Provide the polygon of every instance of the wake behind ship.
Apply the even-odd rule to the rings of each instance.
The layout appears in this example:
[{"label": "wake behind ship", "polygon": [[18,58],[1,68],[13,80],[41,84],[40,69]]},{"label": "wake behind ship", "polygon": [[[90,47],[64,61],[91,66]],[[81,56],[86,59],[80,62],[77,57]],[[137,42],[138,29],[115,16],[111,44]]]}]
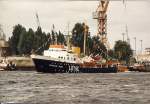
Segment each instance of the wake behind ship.
[{"label": "wake behind ship", "polygon": [[31,59],[32,58],[35,65],[36,70],[39,72],[52,73],[116,73],[117,71],[117,67],[115,65],[109,64],[99,64],[98,61],[91,57],[79,58],[78,55],[71,51],[68,51],[66,47],[63,45],[50,45],[49,49],[44,51],[43,55],[31,55]]}]

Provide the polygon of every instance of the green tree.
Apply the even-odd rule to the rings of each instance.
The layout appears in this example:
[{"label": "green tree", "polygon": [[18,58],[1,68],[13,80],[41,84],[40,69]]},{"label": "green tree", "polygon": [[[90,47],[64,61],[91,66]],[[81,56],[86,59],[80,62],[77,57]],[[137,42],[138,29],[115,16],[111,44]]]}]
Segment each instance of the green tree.
[{"label": "green tree", "polygon": [[9,43],[12,53],[12,54],[17,55],[19,54],[18,47],[17,49],[20,37],[20,35],[25,28],[21,25],[19,23],[17,26],[16,24],[13,28],[12,36],[9,38]]},{"label": "green tree", "polygon": [[86,50],[88,55],[90,55],[92,53],[93,47],[93,41],[91,35],[90,37],[90,32],[87,37],[87,42],[86,40],[87,46]]},{"label": "green tree", "polygon": [[39,26],[35,32],[34,36],[33,49],[39,54],[41,54],[43,51],[47,46],[47,44],[46,44],[48,40],[47,36],[45,32],[42,32],[41,26],[40,28]]},{"label": "green tree", "polygon": [[82,52],[83,52],[84,38],[84,25],[86,24],[82,23],[76,23],[73,29],[72,30],[72,37],[71,42],[73,46],[75,46],[80,47],[81,51]]},{"label": "green tree", "polygon": [[109,49],[111,50],[108,50],[108,58],[110,59],[114,59],[115,57],[115,53],[113,49]]},{"label": "green tree", "polygon": [[56,34],[52,29],[51,33],[52,37],[52,44],[55,44],[56,38]]},{"label": "green tree", "polygon": [[33,45],[34,41],[33,43],[34,37],[34,32],[31,27],[30,29],[29,27],[29,29],[26,35],[25,40],[26,38],[25,43],[25,49],[26,49],[24,53],[25,54],[31,54],[31,52],[33,48]]},{"label": "green tree", "polygon": [[65,44],[65,38],[63,34],[59,31],[58,35],[57,36],[57,44],[62,44],[60,45]]},{"label": "green tree", "polygon": [[25,46],[26,44],[25,40],[26,42],[26,37],[27,33],[25,28],[24,28],[21,33],[20,36],[18,44],[17,49],[18,50],[20,55],[24,54],[26,50]]},{"label": "green tree", "polygon": [[50,44],[52,44],[52,38],[50,33],[47,33],[47,37],[46,35],[47,39],[47,44],[45,48],[48,49]]},{"label": "green tree", "polygon": [[9,44],[11,47],[11,51],[12,49],[13,54],[17,55],[21,55],[23,54],[28,55],[30,54],[32,50],[37,53],[40,54],[44,51],[42,50],[48,49],[49,45],[49,44],[53,44],[55,43],[57,38],[58,38],[59,45],[60,44],[65,44],[65,39],[63,34],[59,31],[59,34],[58,34],[52,30],[52,34],[43,32],[42,31],[41,27],[38,27],[36,31],[35,32],[31,29],[33,28],[29,28],[28,32],[24,27],[19,24],[15,26],[14,25],[13,34],[9,39]]},{"label": "green tree", "polygon": [[94,55],[98,54],[102,56],[103,58],[107,58],[107,50],[105,46],[100,40],[98,36],[95,36],[92,38],[93,44],[92,48],[93,46],[92,51],[92,52]]},{"label": "green tree", "polygon": [[41,46],[41,36],[42,38],[41,34],[42,36],[42,31],[41,27],[38,27],[36,31],[35,30],[34,39],[33,47],[34,45],[33,49],[36,50],[40,47],[38,46]]},{"label": "green tree", "polygon": [[133,54],[132,50],[130,46],[127,42],[119,40],[117,41],[116,42],[114,47],[115,57],[121,61],[126,61],[128,64],[129,60]]},{"label": "green tree", "polygon": [[29,55],[31,52],[33,48],[33,43],[34,35],[34,31],[30,28],[27,32],[24,28],[24,31],[23,29],[21,34],[20,37],[19,42],[17,48],[19,52],[20,56],[21,55],[25,54],[23,55]]},{"label": "green tree", "polygon": [[[86,39],[86,54],[90,55],[91,54],[95,54],[93,55],[99,54],[103,56],[105,59],[107,56],[107,50],[104,44],[100,41],[99,37],[96,36],[92,37],[90,35],[89,30],[88,32],[89,28],[87,25],[86,27],[87,30],[86,33],[87,31],[86,36],[87,34]],[[85,24],[83,23],[76,23],[73,29],[72,30],[72,41],[71,41],[73,46],[76,46],[81,48],[81,52],[83,52],[84,38],[85,28]]]}]

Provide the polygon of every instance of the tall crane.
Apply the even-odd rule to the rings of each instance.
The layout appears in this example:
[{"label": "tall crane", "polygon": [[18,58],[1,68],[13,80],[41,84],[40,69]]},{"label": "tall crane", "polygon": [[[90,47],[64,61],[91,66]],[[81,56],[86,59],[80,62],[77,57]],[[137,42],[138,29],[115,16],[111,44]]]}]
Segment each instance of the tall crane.
[{"label": "tall crane", "polygon": [[36,19],[37,27],[38,27],[42,28],[41,27],[39,19],[38,13],[36,11]]},{"label": "tall crane", "polygon": [[109,48],[107,37],[107,14],[106,13],[108,8],[109,2],[109,0],[100,0],[98,7],[96,11],[96,12],[93,13],[93,19],[96,19],[98,23],[98,31],[97,35],[99,36],[102,43],[105,44],[106,47]]}]

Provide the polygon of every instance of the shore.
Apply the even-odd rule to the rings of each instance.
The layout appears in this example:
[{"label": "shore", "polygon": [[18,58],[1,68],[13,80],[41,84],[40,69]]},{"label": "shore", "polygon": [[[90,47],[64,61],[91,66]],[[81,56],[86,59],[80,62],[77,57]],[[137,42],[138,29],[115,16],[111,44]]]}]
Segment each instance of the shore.
[{"label": "shore", "polygon": [[[35,70],[35,66],[31,58],[32,57],[21,57],[15,56],[11,56],[6,58],[4,57],[0,57],[0,61],[1,63],[3,59],[7,59],[8,62],[11,62],[16,65],[18,71],[31,71]],[[135,69],[129,70],[131,69],[125,69],[131,71],[135,72],[133,71],[144,72],[150,72],[150,66],[146,66],[145,69]],[[123,71],[117,70],[120,72],[125,72]],[[3,69],[0,69],[0,71],[3,71]]]},{"label": "shore", "polygon": [[[27,71],[31,70],[35,70],[34,64],[31,58],[29,57],[17,57],[11,56],[6,58],[8,61],[8,62],[12,61],[14,65],[15,64],[17,68],[17,70],[29,70]],[[0,57],[0,61],[1,60],[5,59],[4,57]]]}]

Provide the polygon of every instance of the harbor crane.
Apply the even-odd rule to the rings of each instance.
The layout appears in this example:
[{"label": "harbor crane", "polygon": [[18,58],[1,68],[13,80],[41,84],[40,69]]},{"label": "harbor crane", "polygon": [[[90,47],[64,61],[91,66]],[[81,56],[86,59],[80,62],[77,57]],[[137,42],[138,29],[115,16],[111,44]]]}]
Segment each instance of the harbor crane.
[{"label": "harbor crane", "polygon": [[98,7],[96,10],[97,11],[93,13],[93,19],[96,19],[98,23],[98,31],[97,35],[99,36],[101,41],[107,48],[108,50],[110,46],[109,45],[107,37],[107,14],[106,13],[108,8],[109,2],[109,0],[100,0]]},{"label": "harbor crane", "polygon": [[[110,49],[110,47],[107,37],[107,11],[110,0],[100,0],[98,7],[94,13],[93,14],[93,19],[96,19],[98,24],[98,32],[97,30],[98,33],[97,34],[100,38],[101,42],[105,45],[107,49]],[[130,39],[129,39],[127,26],[126,25],[126,29],[127,39],[128,43],[130,43]],[[123,4],[125,7],[126,9],[126,0],[122,0]]]},{"label": "harbor crane", "polygon": [[36,19],[37,27],[41,28],[40,22],[39,19],[38,13],[36,11]]}]

